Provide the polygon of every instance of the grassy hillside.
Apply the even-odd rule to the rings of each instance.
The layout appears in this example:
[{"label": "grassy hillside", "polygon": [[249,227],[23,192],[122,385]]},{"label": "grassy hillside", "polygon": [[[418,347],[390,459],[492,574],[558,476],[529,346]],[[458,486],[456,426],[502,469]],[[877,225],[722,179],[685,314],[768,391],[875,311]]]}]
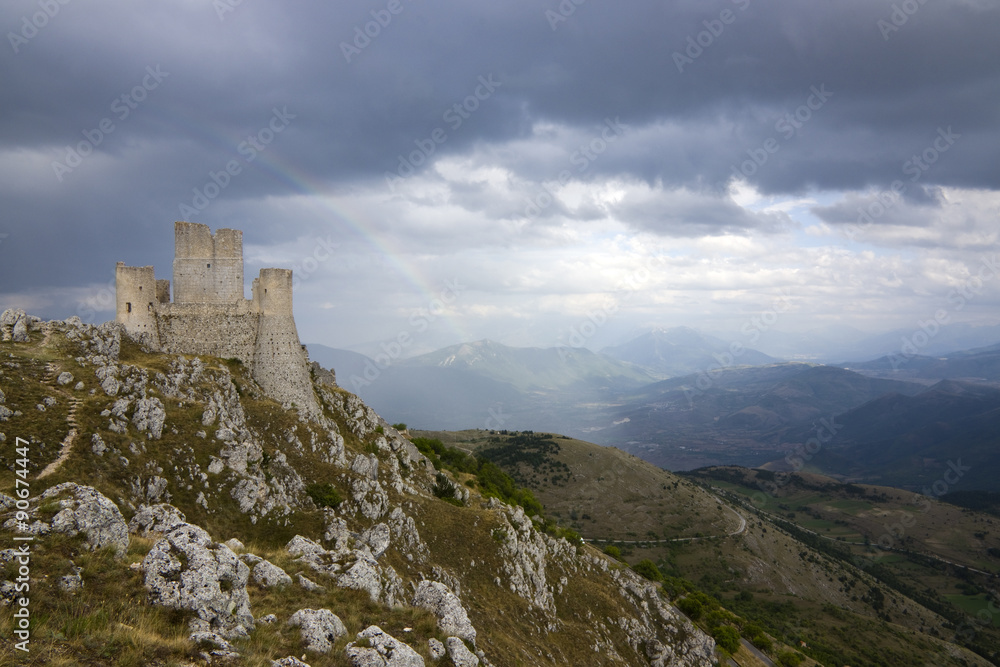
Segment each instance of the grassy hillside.
[{"label": "grassy hillside", "polygon": [[[723,483],[714,494],[701,485],[698,478],[679,477],[618,450],[550,434],[474,431],[416,433],[438,439],[497,462],[534,492],[548,513],[586,538],[605,548],[634,566],[648,560],[657,566],[669,591],[701,602],[700,622],[709,630],[718,618],[735,612],[743,629],[759,626],[770,639],[772,659],[791,646],[824,665],[902,665],[988,664],[982,657],[953,645],[955,639],[989,653],[983,634],[955,636],[964,628],[911,597],[909,587],[898,590],[851,561],[809,545],[789,526],[754,507],[728,502]],[[955,527],[955,537],[979,524],[972,523]],[[747,520],[741,532],[740,516]]]},{"label": "grassy hillside", "polygon": [[666,539],[704,535],[723,535],[736,529],[740,519],[690,482],[620,450],[552,434],[508,435],[479,430],[452,432],[414,432],[467,450],[495,462],[511,474],[515,480],[532,490],[545,507],[547,514],[589,539],[626,540]]},{"label": "grassy hillside", "polygon": [[740,502],[743,509],[752,510],[759,520],[772,523],[835,559],[855,564],[934,611],[944,622],[923,628],[931,637],[956,638],[995,660],[1000,656],[1000,598],[995,581],[1000,573],[1000,519],[896,488],[840,483],[820,475],[804,473],[785,474],[728,467],[702,470],[693,475]]},{"label": "grassy hillside", "polygon": [[[0,492],[12,497],[22,476],[29,478],[31,499],[63,481],[92,486],[117,506],[127,522],[146,504],[168,502],[210,534],[215,548],[236,537],[235,553],[266,558],[294,577],[303,575],[324,587],[311,591],[296,583],[269,589],[251,582],[246,588],[257,627],[246,637],[231,638],[241,664],[269,666],[272,659],[304,655],[313,667],[349,664],[344,648],[366,626],[377,625],[414,648],[430,664],[429,639],[447,639],[433,615],[408,603],[418,581],[441,580],[458,595],[479,634],[475,646],[495,665],[580,664],[621,665],[648,664],[651,647],[670,646],[677,665],[709,664],[713,643],[670,608],[666,596],[596,549],[543,534],[519,509],[485,496],[474,476],[439,471],[394,429],[348,391],[316,382],[323,419],[306,422],[265,396],[238,361],[154,354],[123,337],[118,345],[114,331],[58,322],[34,325],[28,343],[0,342],[1,439]],[[187,639],[192,612],[153,605],[140,564],[161,537],[132,534],[122,558],[109,549],[87,550],[83,536],[53,532],[38,535],[31,548],[31,654],[15,650],[9,630],[0,633],[0,663],[47,665],[205,665],[204,648]],[[343,538],[351,549],[368,549],[365,534],[391,524],[391,546],[376,561],[385,583],[385,600],[341,583],[338,570],[317,571],[285,547],[296,534],[308,537],[332,552]],[[348,629],[327,654],[304,649],[299,630],[286,624],[291,614],[299,608],[330,608]],[[50,522],[62,506],[57,500],[33,505],[33,518]],[[18,564],[5,558],[0,566],[0,589],[16,577]],[[0,543],[10,547],[19,533],[13,521],[0,529]],[[12,629],[14,608],[0,605],[0,628]],[[154,425],[140,406],[162,406],[162,421]],[[64,589],[61,578],[78,574],[82,589]],[[29,457],[19,456],[14,446],[18,438],[29,440]],[[258,622],[269,613],[277,616],[274,624]],[[438,493],[443,478],[453,492]],[[61,458],[46,476],[40,473]]]}]

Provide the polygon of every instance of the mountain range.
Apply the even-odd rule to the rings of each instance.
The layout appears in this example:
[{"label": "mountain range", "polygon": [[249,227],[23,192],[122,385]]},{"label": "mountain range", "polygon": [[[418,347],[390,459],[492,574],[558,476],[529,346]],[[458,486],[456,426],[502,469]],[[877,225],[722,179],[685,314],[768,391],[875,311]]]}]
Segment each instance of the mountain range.
[{"label": "mountain range", "polygon": [[[924,460],[927,476],[947,463],[949,451],[977,452],[987,471],[1000,470],[988,452],[997,441],[991,436],[992,408],[1000,408],[1000,394],[983,386],[1000,382],[1000,344],[935,356],[924,355],[892,356],[835,365],[783,361],[686,327],[648,331],[625,343],[595,353],[583,348],[513,348],[488,340],[458,345],[408,359],[375,360],[353,353],[310,345],[311,357],[337,370],[339,383],[357,393],[391,419],[420,429],[529,429],[559,432],[624,449],[672,471],[724,464],[782,467],[781,459],[814,436],[824,422],[843,426],[821,456],[810,457],[810,469],[846,477],[912,486],[928,481],[913,461]],[[986,472],[966,477],[983,490],[998,488]]]}]

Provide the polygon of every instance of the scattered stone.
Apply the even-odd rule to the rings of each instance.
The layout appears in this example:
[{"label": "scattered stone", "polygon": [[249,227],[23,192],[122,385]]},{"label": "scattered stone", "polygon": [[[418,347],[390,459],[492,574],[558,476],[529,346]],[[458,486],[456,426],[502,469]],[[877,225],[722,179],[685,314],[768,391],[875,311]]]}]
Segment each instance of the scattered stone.
[{"label": "scattered stone", "polygon": [[154,440],[160,439],[164,425],[166,414],[163,404],[157,397],[140,399],[137,403],[135,411],[132,417],[132,421],[139,432],[148,432],[150,438]]},{"label": "scattered stone", "polygon": [[418,586],[412,602],[413,606],[428,610],[438,618],[438,627],[449,636],[454,636],[475,643],[477,633],[468,617],[467,613],[458,597],[446,586],[439,582],[424,580]]},{"label": "scattered stone", "polygon": [[[31,501],[33,506],[29,512],[33,518],[37,517],[39,506],[56,497],[67,495],[71,497],[58,500],[60,509],[48,523],[38,520],[32,525],[34,534],[43,534],[51,531],[72,535],[82,534],[86,536],[86,545],[92,550],[110,546],[123,556],[129,544],[128,528],[118,507],[109,499],[92,487],[67,482],[50,488]],[[4,526],[10,529],[16,528],[17,520],[12,518],[5,522]]]},{"label": "scattered stone", "polygon": [[325,590],[325,587],[319,585],[313,582],[309,579],[300,574],[297,577],[299,585],[306,590],[312,592]]},{"label": "scattered stone", "polygon": [[328,609],[300,609],[291,616],[287,624],[292,627],[299,627],[306,650],[324,654],[329,652],[338,638],[347,634],[346,628],[340,619]]},{"label": "scattered stone", "polygon": [[99,456],[103,456],[104,452],[108,450],[108,448],[99,434],[94,433],[91,440],[92,444],[91,448],[94,454]]},{"label": "scattered stone", "polygon": [[448,637],[445,642],[448,654],[455,666],[456,667],[478,667],[480,662],[479,658],[473,653],[472,653],[461,639],[457,637]]},{"label": "scattered stone", "polygon": [[361,536],[361,541],[367,544],[370,548],[373,556],[377,558],[383,554],[388,548],[390,544],[390,528],[384,523],[379,523],[364,532]]},{"label": "scattered stone", "polygon": [[292,578],[282,569],[266,560],[262,560],[255,565],[252,573],[253,579],[256,583],[266,588],[278,586],[292,585]]},{"label": "scattered stone", "polygon": [[347,645],[346,652],[348,659],[353,667],[424,667],[423,658],[412,648],[384,632],[377,626],[372,625],[357,635],[358,640],[368,640],[369,647],[358,646],[356,642],[352,642]]},{"label": "scattered stone", "polygon": [[272,624],[278,621],[276,614],[268,614],[256,620],[258,623],[267,624]]},{"label": "scattered stone", "polygon": [[311,666],[293,656],[289,656],[278,660],[273,660],[271,663],[271,667],[309,667]]},{"label": "scattered stone", "polygon": [[68,372],[63,372],[58,375],[57,380],[57,384],[64,386],[70,383],[74,380],[74,376]]},{"label": "scattered stone", "polygon": [[195,525],[184,523],[174,527],[158,541],[144,559],[142,565],[145,575],[145,583],[151,603],[170,608],[193,610],[199,617],[191,622],[194,630],[212,630],[228,638],[245,635],[254,625],[246,587],[250,570],[226,545],[214,543],[206,531]]},{"label": "scattered stone", "polygon": [[236,538],[232,538],[223,543],[227,546],[234,552],[239,551],[245,551],[245,545],[241,541]]},{"label": "scattered stone", "polygon": [[239,654],[235,651],[235,647],[224,638],[215,632],[205,631],[196,631],[189,636],[189,640],[204,649],[202,656],[205,657],[207,662],[212,662],[215,657],[221,660],[231,660],[239,657]]},{"label": "scattered stone", "polygon": [[162,534],[181,524],[186,522],[185,515],[178,508],[166,503],[161,503],[154,505],[142,505],[129,523],[128,528],[131,533],[148,537],[152,534]]},{"label": "scattered stone", "polygon": [[58,584],[61,590],[66,592],[73,593],[83,588],[83,581],[81,576],[82,568],[74,565],[73,568],[73,574],[67,575],[60,577]]},{"label": "scattered stone", "polygon": [[445,645],[436,638],[430,638],[428,641],[428,647],[431,658],[436,661],[444,657],[447,654]]}]

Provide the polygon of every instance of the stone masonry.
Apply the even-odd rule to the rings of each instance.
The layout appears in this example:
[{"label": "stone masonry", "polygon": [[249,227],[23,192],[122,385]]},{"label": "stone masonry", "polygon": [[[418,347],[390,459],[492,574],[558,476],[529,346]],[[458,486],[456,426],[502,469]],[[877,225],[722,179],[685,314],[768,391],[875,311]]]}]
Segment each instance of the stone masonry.
[{"label": "stone masonry", "polygon": [[130,267],[119,261],[116,267],[116,321],[122,324],[130,335],[157,350],[170,353],[205,355],[238,359],[250,369],[253,378],[269,396],[286,404],[292,404],[309,416],[320,412],[311,383],[307,354],[299,339],[292,312],[292,270],[265,267],[252,282],[252,299],[245,299],[242,242],[241,230],[220,229],[213,235],[207,225],[185,222],[175,222],[175,256],[173,264],[173,301],[170,300],[170,280],[156,280],[153,266]]}]

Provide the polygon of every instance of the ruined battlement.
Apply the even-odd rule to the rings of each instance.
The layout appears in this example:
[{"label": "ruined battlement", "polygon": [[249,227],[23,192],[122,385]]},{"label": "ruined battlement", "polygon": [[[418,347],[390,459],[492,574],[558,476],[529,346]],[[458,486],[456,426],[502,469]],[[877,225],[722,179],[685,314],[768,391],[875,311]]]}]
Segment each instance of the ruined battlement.
[{"label": "ruined battlement", "polygon": [[253,281],[251,299],[245,299],[242,230],[219,229],[213,235],[207,225],[185,222],[175,222],[175,255],[173,263],[173,301],[170,297],[171,280],[155,279],[154,266],[130,267],[119,261],[116,267],[116,321],[122,323],[129,334],[164,352],[240,359],[269,396],[284,403],[293,404],[308,414],[318,414],[318,406],[312,388],[306,352],[299,340],[292,310],[292,273],[290,269],[264,268]]}]

